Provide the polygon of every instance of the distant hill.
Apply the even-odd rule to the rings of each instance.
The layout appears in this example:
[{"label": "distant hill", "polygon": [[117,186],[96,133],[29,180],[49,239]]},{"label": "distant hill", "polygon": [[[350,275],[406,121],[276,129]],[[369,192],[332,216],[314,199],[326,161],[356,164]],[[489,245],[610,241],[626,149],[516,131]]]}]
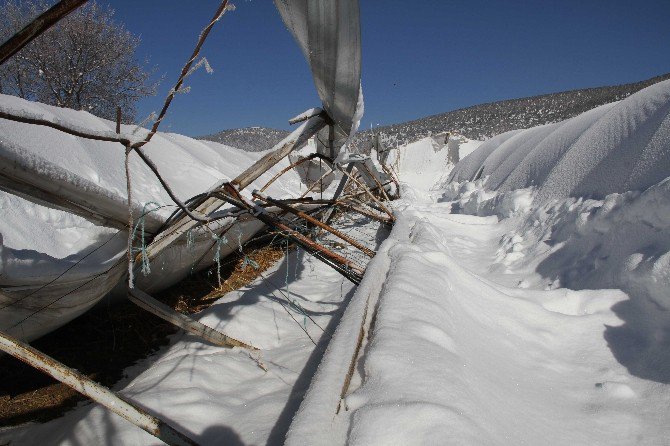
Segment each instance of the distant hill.
[{"label": "distant hill", "polygon": [[[510,130],[526,128],[561,121],[575,116],[603,104],[620,100],[650,85],[670,78],[670,72],[644,81],[622,85],[591,88],[555,93],[483,104],[434,115],[406,122],[375,128],[375,132],[382,132],[389,143],[402,145],[418,140],[430,134],[446,131],[457,132],[471,139],[484,139]],[[248,151],[259,151],[269,149],[289,134],[287,131],[261,127],[251,127],[224,131],[211,135],[203,136],[198,138],[222,143]],[[365,151],[369,150],[370,129],[354,135],[352,145],[360,150]]]},{"label": "distant hill", "polygon": [[[570,118],[601,105],[623,99],[648,86],[670,78],[670,72],[644,81],[622,85],[583,89],[483,104],[426,117],[402,123],[376,128],[375,132],[382,132],[391,143],[401,145],[418,140],[430,134],[446,131],[454,131],[472,139],[483,139],[508,131],[561,121]],[[354,135],[353,146],[365,151],[369,145],[370,129]]]},{"label": "distant hill", "polygon": [[250,127],[222,131],[215,134],[198,137],[195,139],[202,139],[217,142],[240,149],[251,152],[263,151],[271,148],[290,133],[287,131],[262,127]]}]

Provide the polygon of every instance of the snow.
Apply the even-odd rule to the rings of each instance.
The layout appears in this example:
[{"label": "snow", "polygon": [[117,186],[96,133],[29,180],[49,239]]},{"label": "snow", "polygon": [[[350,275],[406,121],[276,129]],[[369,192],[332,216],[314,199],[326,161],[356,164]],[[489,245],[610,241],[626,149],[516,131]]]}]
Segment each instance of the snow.
[{"label": "snow", "polygon": [[[94,188],[95,192],[108,197],[124,208],[127,199],[123,147],[117,143],[88,140],[72,136],[54,129],[0,119],[0,156],[8,160],[29,157],[34,160],[36,170],[60,183],[64,188],[81,186]],[[154,163],[179,198],[183,200],[207,190],[220,181],[232,179],[264,154],[246,152],[214,142],[197,140],[177,134],[159,133],[142,149]],[[112,230],[95,226],[86,220],[68,213],[33,204],[8,193],[0,192],[0,207],[3,217],[0,221],[0,229],[6,247],[16,249],[39,249],[42,253],[58,258],[63,258],[89,246],[99,237],[111,234]],[[114,123],[96,117],[86,112],[59,108],[0,94],[0,109],[30,116],[36,116],[89,132],[100,132],[115,127]],[[131,169],[132,194],[138,211],[147,203],[154,202],[161,206],[156,213],[163,218],[171,214],[175,206],[154,175],[136,156],[131,156]],[[296,194],[301,182],[296,174],[289,172],[267,189],[269,194],[279,197]],[[261,186],[288,163],[284,161],[269,173],[262,176],[250,188]],[[131,134],[135,127],[122,125],[122,133]],[[31,220],[34,224],[26,225]]]},{"label": "snow", "polygon": [[[204,343],[199,338],[182,334],[175,335],[170,346],[127,372],[132,378],[117,387],[121,394],[137,402],[154,414],[158,414],[201,444],[263,444],[270,439],[273,444],[280,444],[328,339],[315,324],[294,307],[283,303],[287,276],[290,299],[298,303],[322,328],[332,330],[344,305],[351,296],[353,285],[329,267],[301,252],[293,252],[264,274],[267,279],[260,279],[246,287],[229,293],[208,309],[196,315],[200,321],[262,349],[258,358],[269,370],[264,372],[246,350],[223,348]],[[11,437],[12,445],[55,444],[161,444],[158,440],[119,417],[94,404],[85,404],[61,418],[44,424],[33,424],[0,433],[3,442]],[[314,346],[288,312],[307,330],[319,347]]]},{"label": "snow", "polygon": [[[371,261],[361,284],[355,289],[333,271],[303,254],[293,254],[269,271],[272,281],[260,280],[241,290],[229,293],[198,316],[204,323],[263,348],[255,360],[239,349],[226,350],[203,344],[188,336],[176,335],[169,347],[129,372],[129,381],[119,385],[120,391],[190,434],[201,444],[264,444],[315,445],[363,444],[590,445],[665,444],[670,436],[670,166],[670,80],[648,88],[617,103],[604,105],[567,121],[502,134],[483,142],[462,140],[458,165],[448,162],[448,148],[429,137],[391,152],[388,163],[400,176],[402,198],[392,204],[398,221]],[[99,407],[86,405],[53,422],[1,431],[0,442],[11,439],[13,444],[88,444],[92,443],[157,444],[151,437]],[[288,309],[318,343],[316,349],[277,301],[285,287],[325,330],[325,334],[293,308]],[[165,139],[178,146],[188,145],[183,137],[166,134]],[[205,148],[191,167],[210,162]],[[79,170],[76,174],[89,179],[92,174]],[[259,368],[256,360],[269,367],[267,373]],[[205,144],[214,151],[229,149]],[[230,151],[241,160],[247,155]],[[10,237],[2,230],[6,247]]]},{"label": "snow", "polygon": [[[115,266],[123,258],[127,242],[127,231],[98,225],[79,216],[0,191],[0,232],[3,238],[2,274],[0,283],[7,292],[0,293],[0,327],[23,339],[33,339],[62,325],[89,308],[105,295],[118,282],[123,271]],[[124,223],[127,219],[126,181],[124,165],[125,151],[121,144],[80,138],[48,127],[0,119],[0,174],[21,175],[21,179],[60,196],[74,197]],[[213,142],[196,140],[177,134],[157,133],[143,149],[178,197],[184,200],[208,190],[222,181],[233,179],[262,156],[263,152],[250,153]],[[206,239],[196,237],[196,245],[189,253],[182,247],[167,249],[154,263],[151,276],[137,275],[135,283],[148,292],[160,290],[179,280],[191,271],[195,259],[200,259],[196,266],[201,269],[213,264],[214,250],[209,234],[205,233]],[[176,208],[151,170],[134,153],[130,158],[131,184],[135,218],[151,210],[144,219],[147,231],[154,232]],[[77,130],[107,136],[115,124],[85,112],[59,108],[0,94],[0,110],[17,115],[35,117]],[[303,185],[296,172],[288,172],[267,188],[267,193],[277,198],[298,196]],[[248,191],[261,187],[289,163],[283,160],[248,187]],[[243,243],[264,226],[254,221],[230,232],[236,237],[241,232]],[[120,131],[124,135],[144,136],[146,130],[124,125]],[[237,238],[223,247],[228,252],[237,250]],[[10,303],[22,301],[25,294],[27,300],[18,310]],[[51,286],[42,286],[54,279],[59,280]],[[220,222],[210,224],[215,231]],[[99,277],[98,282],[92,282],[90,277]]]},{"label": "snow", "polygon": [[[624,337],[627,323],[618,309],[635,297],[615,289],[544,290],[544,285],[517,287],[518,272],[510,263],[501,278],[491,272],[501,265],[493,254],[502,231],[510,222],[490,217],[451,214],[450,203],[418,203],[414,201],[401,211],[404,236],[388,252],[390,264],[378,302],[373,334],[362,361],[362,385],[347,396],[349,444],[654,444],[670,435],[666,417],[658,417],[670,401],[669,388],[631,371],[616,358],[616,333]],[[657,341],[650,352],[660,362],[651,368],[668,370],[669,363],[660,356],[667,343]]]},{"label": "snow", "polygon": [[[665,444],[670,436],[667,408],[670,403],[670,190],[668,119],[670,83],[665,82],[618,103],[602,106],[568,121],[501,134],[485,142],[452,169],[452,184],[443,180],[447,150],[434,151],[428,139],[398,149],[402,199],[393,204],[398,221],[368,267],[374,276],[367,274],[348,308],[328,350],[289,432],[287,444],[399,444],[591,444],[596,445]],[[354,358],[353,377],[336,412],[344,378],[342,368]],[[366,330],[359,355],[354,352],[361,320]]]},{"label": "snow", "polygon": [[460,163],[452,172],[450,179],[461,182],[475,179],[475,175],[483,168],[482,177],[490,176],[486,188],[505,191],[534,186],[539,187],[539,199],[545,201],[552,198],[579,197],[603,198],[608,194],[636,190],[641,191],[664,179],[667,175],[670,164],[670,152],[668,146],[670,139],[670,81],[664,81],[640,91],[617,103],[607,104],[563,122],[508,133],[494,137]]}]

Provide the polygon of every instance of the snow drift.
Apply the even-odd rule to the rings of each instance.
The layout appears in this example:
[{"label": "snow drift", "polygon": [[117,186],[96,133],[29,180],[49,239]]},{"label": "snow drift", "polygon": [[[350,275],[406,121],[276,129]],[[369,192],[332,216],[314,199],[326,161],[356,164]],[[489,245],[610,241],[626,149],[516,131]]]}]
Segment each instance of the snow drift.
[{"label": "snow drift", "polygon": [[[376,273],[365,277],[341,323],[290,430],[287,444],[302,444],[558,444],[664,444],[669,436],[670,372],[670,112],[670,81],[647,88],[621,102],[604,105],[567,121],[501,134],[483,143],[455,166],[446,181],[433,166],[450,168],[444,151],[434,151],[428,139],[400,148],[397,158],[411,161],[398,164],[404,197],[393,206],[399,220],[368,268]],[[355,347],[361,325],[366,328],[359,354]],[[346,380],[346,365],[353,361],[351,380]]]},{"label": "snow drift", "polygon": [[670,167],[670,81],[664,81],[649,87],[617,103],[607,104],[563,122],[503,134],[488,141],[476,152],[464,159],[452,172],[450,179],[459,182],[474,180],[476,176],[487,177],[486,188],[503,192],[533,186],[539,188],[538,198],[544,201],[550,198],[579,197],[603,198],[609,194],[634,190],[641,191],[663,180],[668,174]]}]

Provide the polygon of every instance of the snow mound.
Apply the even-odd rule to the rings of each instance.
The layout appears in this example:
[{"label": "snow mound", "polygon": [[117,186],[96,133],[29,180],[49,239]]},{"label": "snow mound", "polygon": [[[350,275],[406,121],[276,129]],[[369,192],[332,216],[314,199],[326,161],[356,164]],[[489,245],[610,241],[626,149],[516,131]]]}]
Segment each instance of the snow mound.
[{"label": "snow mound", "polygon": [[533,186],[539,188],[538,200],[543,201],[571,196],[602,198],[609,194],[636,190],[641,191],[657,183],[670,175],[670,81],[664,81],[649,87],[619,102],[604,105],[563,122],[503,134],[489,140],[454,168],[449,179],[460,182],[474,180],[478,177],[487,177],[486,188],[503,192]]},{"label": "snow mound", "polygon": [[[397,220],[390,236],[379,249],[351,303],[366,302],[347,312],[332,342],[339,347],[327,353],[289,433],[287,444],[436,444],[501,445],[514,444],[591,445],[666,444],[670,434],[667,410],[670,394],[670,80],[648,88],[620,102],[603,105],[570,120],[502,134],[484,142],[451,169],[444,153],[433,151],[428,139],[400,148],[398,167],[402,198],[393,204]],[[350,379],[340,372],[350,363]],[[356,341],[363,338],[358,355]],[[338,393],[343,397],[336,412]]]},{"label": "snow mound", "polygon": [[[119,143],[90,140],[76,137],[48,127],[26,124],[0,119],[0,158],[4,160],[28,160],[36,171],[63,187],[82,187],[92,191],[100,199],[105,197],[124,208],[127,202],[123,146]],[[233,179],[264,154],[250,153],[214,142],[197,140],[178,134],[158,133],[143,149],[179,198],[184,200],[207,190],[220,181]],[[61,258],[75,253],[109,231],[71,214],[32,203],[5,192],[0,192],[0,206],[3,215],[0,224],[5,246],[17,249],[36,249],[48,255]],[[114,134],[115,123],[94,116],[87,112],[55,107],[0,94],[0,108],[6,111],[41,118],[84,131]],[[155,214],[164,219],[174,211],[175,206],[153,173],[137,156],[131,156],[130,167],[133,200],[139,209],[152,202],[157,204]],[[281,197],[298,193],[301,181],[293,172],[289,172],[268,188],[268,195]],[[130,125],[122,125],[122,134],[144,136],[147,130]],[[263,175],[254,185],[260,187],[288,163],[285,159],[271,173]]]}]

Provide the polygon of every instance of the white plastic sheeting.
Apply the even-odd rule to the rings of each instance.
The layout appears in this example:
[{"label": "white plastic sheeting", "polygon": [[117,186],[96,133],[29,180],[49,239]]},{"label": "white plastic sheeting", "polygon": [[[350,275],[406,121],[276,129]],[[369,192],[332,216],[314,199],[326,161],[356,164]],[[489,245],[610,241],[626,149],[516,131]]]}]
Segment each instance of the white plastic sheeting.
[{"label": "white plastic sheeting", "polygon": [[545,201],[551,198],[586,197],[602,199],[608,194],[625,192],[631,190],[642,191],[666,178],[670,169],[670,81],[664,81],[646,88],[617,103],[603,105],[566,121],[498,135],[485,143],[477,150],[457,164],[449,179],[460,182],[473,180],[477,177],[486,178],[486,189],[502,192],[533,186],[539,189],[539,200]]},{"label": "white plastic sheeting", "polygon": [[318,139],[323,145],[328,146],[331,139],[335,148],[341,147],[356,130],[363,112],[363,104],[361,86],[361,41],[359,7],[358,0],[275,0],[275,4],[281,15],[284,22],[297,41],[310,66],[316,87],[324,109],[334,122],[334,134],[330,134],[327,128],[319,132]]}]

